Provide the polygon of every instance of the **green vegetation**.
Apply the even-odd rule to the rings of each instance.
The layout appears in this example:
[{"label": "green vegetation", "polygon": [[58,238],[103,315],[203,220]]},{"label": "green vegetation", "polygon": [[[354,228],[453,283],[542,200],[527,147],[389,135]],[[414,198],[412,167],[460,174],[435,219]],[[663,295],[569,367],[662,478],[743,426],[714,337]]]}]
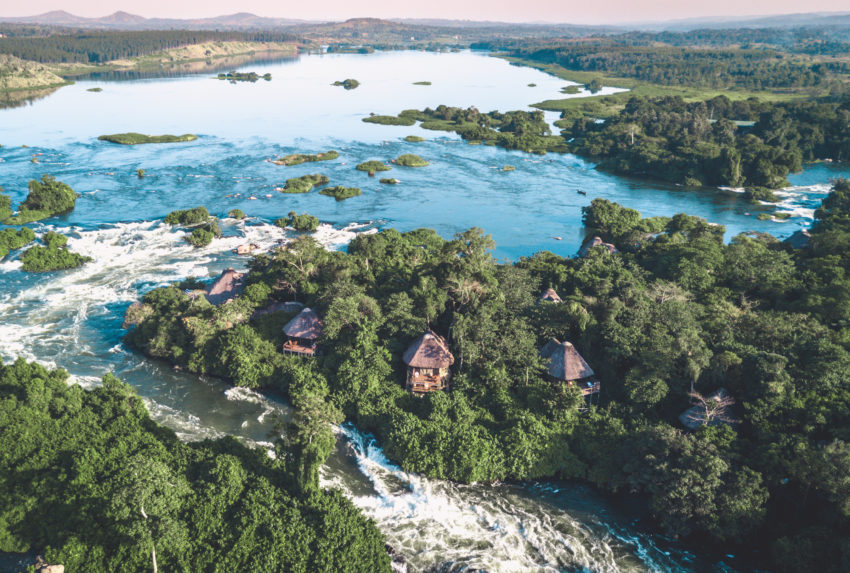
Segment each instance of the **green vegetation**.
[{"label": "green vegetation", "polygon": [[[722,95],[706,101],[689,103],[678,97],[645,99],[631,97],[622,110],[600,123],[584,115],[565,112],[561,123],[571,151],[599,162],[598,167],[618,173],[651,177],[688,185],[723,185],[773,189],[787,185],[786,175],[801,170],[803,161],[826,158],[840,160],[850,157],[850,96],[837,102],[769,103],[756,100],[732,101]],[[755,189],[753,197],[758,199],[760,191]],[[755,121],[750,128],[745,120]]]},{"label": "green vegetation", "polygon": [[360,171],[368,172],[371,177],[377,172],[389,171],[393,168],[381,161],[375,160],[370,160],[365,162],[361,163],[356,166],[356,169]]},{"label": "green vegetation", "polygon": [[245,82],[245,81],[253,83],[261,79],[269,81],[273,78],[269,72],[261,76],[254,72],[241,72],[231,71],[227,73],[219,73],[217,77],[218,80],[226,80],[232,83],[241,82]]},{"label": "green vegetation", "polygon": [[772,190],[762,187],[750,187],[745,189],[744,196],[746,199],[752,203],[768,202],[775,203],[779,201],[779,199]]},{"label": "green vegetation", "polygon": [[360,83],[358,80],[350,78],[342,81],[336,81],[331,85],[335,86],[339,86],[344,87],[345,90],[351,90],[359,87]]},{"label": "green vegetation", "polygon": [[781,221],[790,219],[791,215],[791,213],[783,212],[774,212],[772,215],[774,220],[779,220]]},{"label": "green vegetation", "polygon": [[294,211],[290,211],[287,217],[280,218],[274,221],[275,225],[282,228],[291,227],[297,231],[312,232],[316,230],[320,223],[319,219],[317,217],[304,213],[299,215]]},{"label": "green vegetation", "polygon": [[429,162],[425,160],[417,155],[411,154],[403,154],[394,160],[395,164],[407,167],[423,167],[429,165]]},{"label": "green vegetation", "polygon": [[337,201],[341,201],[350,198],[361,195],[362,193],[361,189],[352,187],[336,186],[323,189],[318,194],[334,197]]},{"label": "green vegetation", "polygon": [[140,179],[145,177],[145,170],[140,168],[136,170],[137,177]]},{"label": "green vegetation", "polygon": [[571,95],[580,93],[580,86],[576,85],[568,85],[563,87],[562,87],[560,91],[565,94],[571,94]]},{"label": "green vegetation", "polygon": [[205,247],[211,243],[215,237],[215,235],[211,229],[200,227],[192,230],[192,231],[185,239],[188,243],[197,248]]},{"label": "green vegetation", "polygon": [[537,84],[535,83],[530,83],[529,82],[528,87],[537,87]]},{"label": "green vegetation", "polygon": [[197,136],[192,134],[174,135],[160,135],[154,136],[131,132],[119,134],[105,135],[98,136],[98,140],[106,141],[118,144],[129,145],[159,143],[164,143],[187,142],[196,140]]},{"label": "green vegetation", "polygon": [[51,231],[43,235],[41,239],[45,246],[34,246],[23,252],[20,258],[23,270],[29,272],[43,272],[76,268],[94,259],[90,257],[82,256],[67,249],[66,245],[68,240],[66,236]]},{"label": "green vegetation", "polygon": [[[45,174],[40,181],[31,180],[28,185],[28,195],[26,199],[20,206],[18,215],[6,218],[3,222],[8,225],[20,225],[41,220],[57,215],[67,213],[73,210],[78,196],[69,185],[56,180],[53,176]],[[8,210],[8,206],[4,207],[3,200],[0,198],[0,212]]]},{"label": "green vegetation", "polygon": [[18,230],[8,229],[0,230],[0,259],[5,258],[11,251],[19,249],[27,245],[35,239],[35,233],[30,229],[25,226]]},{"label": "green vegetation", "polygon": [[566,146],[562,137],[553,135],[542,111],[527,112],[520,111],[480,113],[475,107],[464,109],[440,105],[435,109],[427,108],[421,111],[415,110],[404,110],[397,116],[371,116],[363,120],[390,125],[412,125],[417,121],[421,121],[421,127],[425,129],[454,132],[469,142],[483,142],[508,149],[515,149],[542,154],[548,151],[566,151]]},{"label": "green vegetation", "polygon": [[510,165],[506,165],[500,170],[503,172],[508,172],[513,171],[516,169],[515,166]]},{"label": "green vegetation", "polygon": [[413,85],[428,86],[432,85],[432,82],[428,81],[416,81],[418,82],[413,82]]},{"label": "green vegetation", "polygon": [[[839,180],[816,214],[811,248],[795,251],[766,234],[746,233],[724,243],[724,228],[688,215],[643,220],[638,212],[598,198],[583,210],[587,231],[617,245],[619,253],[596,247],[583,258],[564,258],[545,251],[512,263],[498,263],[492,256],[493,241],[476,228],[446,241],[430,230],[359,235],[344,252],[329,252],[308,236],[252,262],[245,295],[226,308],[213,308],[173,287],[156,289],[144,297],[138,325],[126,341],[152,356],[164,358],[193,371],[223,376],[242,386],[265,386],[289,393],[305,379],[322,379],[334,404],[361,429],[375,434],[388,457],[408,471],[465,482],[556,477],[583,480],[603,490],[643,495],[658,526],[667,534],[758,556],[760,569],[842,571],[841,550],[848,542],[850,491],[846,487],[850,428],[850,280],[842,270],[850,267],[850,182]],[[324,321],[321,357],[307,361],[282,356],[279,327],[253,320],[227,329],[228,316],[247,316],[270,301],[296,298],[318,310]],[[414,397],[404,390],[403,351],[427,326],[444,335],[455,358],[450,390]],[[576,387],[548,380],[537,350],[552,337],[571,341],[597,374],[603,390],[598,405],[588,405]],[[735,401],[724,411],[707,410],[712,423],[684,432],[678,415],[722,387]],[[537,296],[549,286],[563,296],[563,304],[536,304]]]},{"label": "green vegetation", "polygon": [[362,119],[363,122],[372,123],[383,125],[410,126],[414,125],[417,121],[413,118],[404,116],[371,115]]},{"label": "green vegetation", "polygon": [[392,571],[381,532],[337,491],[322,491],[309,480],[333,448],[333,435],[328,424],[336,415],[322,394],[328,391],[309,377],[292,390],[297,412],[285,436],[275,439],[276,460],[261,449],[250,449],[232,437],[184,443],[173,432],[151,420],[143,402],[132,388],[107,373],[102,386],[90,391],[69,383],[67,371],[53,370],[22,360],[0,367],[0,440],[5,445],[0,460],[0,551],[41,553],[49,563],[62,563],[66,571],[89,573],[107,571],[150,572],[154,561],[162,571],[249,571],[253,570],[347,572]]},{"label": "green vegetation", "polygon": [[[0,221],[4,221],[12,216],[13,212],[11,208],[11,197],[6,195],[0,194]],[[0,187],[0,191],[2,191],[2,187]]]},{"label": "green vegetation", "polygon": [[[585,83],[585,87],[591,94],[595,94],[602,90],[603,85],[599,77],[594,77],[591,81],[586,84]],[[578,93],[577,91],[575,92],[565,92],[568,93]],[[570,87],[576,87],[574,86],[567,86]]]},{"label": "green vegetation", "polygon": [[404,138],[404,141],[414,143],[422,142],[425,141],[425,138],[420,136],[413,135],[409,135]]},{"label": "green vegetation", "polygon": [[315,187],[328,184],[330,180],[327,176],[320,174],[309,174],[300,177],[287,179],[285,186],[279,189],[281,193],[291,193],[295,194],[302,193],[306,193],[310,191]]},{"label": "green vegetation", "polygon": [[378,181],[383,184],[397,184],[401,181],[395,178],[382,178]]},{"label": "green vegetation", "polygon": [[208,222],[210,218],[210,214],[205,207],[201,206],[195,208],[186,210],[178,210],[170,213],[163,219],[164,223],[171,225],[179,225],[186,226],[195,225]]},{"label": "green vegetation", "polygon": [[98,93],[103,91],[103,89],[99,87],[92,87],[94,88],[89,88],[85,91]]},{"label": "green vegetation", "polygon": [[241,220],[246,218],[246,214],[240,209],[236,208],[238,209],[233,209],[228,212],[228,217],[236,219]]},{"label": "green vegetation", "polygon": [[339,155],[338,151],[331,150],[324,153],[314,154],[291,154],[277,159],[272,162],[278,165],[291,166],[302,164],[308,162],[313,162],[337,159]]}]

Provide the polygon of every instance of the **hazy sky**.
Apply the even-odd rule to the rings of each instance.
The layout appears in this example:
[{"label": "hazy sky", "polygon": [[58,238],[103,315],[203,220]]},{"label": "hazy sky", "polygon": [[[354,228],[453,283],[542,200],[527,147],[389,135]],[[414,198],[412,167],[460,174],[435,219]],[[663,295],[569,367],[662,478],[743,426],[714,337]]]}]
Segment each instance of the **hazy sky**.
[{"label": "hazy sky", "polygon": [[148,17],[176,17],[181,18],[204,17],[241,12],[249,12],[263,16],[326,20],[336,20],[360,16],[381,17],[444,18],[477,20],[570,22],[579,23],[613,23],[633,21],[662,20],[706,16],[737,16],[826,11],[850,11],[849,0],[810,0],[801,4],[798,0],[529,0],[522,2],[511,0],[429,0],[423,2],[404,2],[397,0],[322,0],[317,2],[256,0],[30,0],[23,2],[12,0],[0,0],[0,16],[26,16],[61,9],[77,15],[91,17],[102,16],[121,10]]}]

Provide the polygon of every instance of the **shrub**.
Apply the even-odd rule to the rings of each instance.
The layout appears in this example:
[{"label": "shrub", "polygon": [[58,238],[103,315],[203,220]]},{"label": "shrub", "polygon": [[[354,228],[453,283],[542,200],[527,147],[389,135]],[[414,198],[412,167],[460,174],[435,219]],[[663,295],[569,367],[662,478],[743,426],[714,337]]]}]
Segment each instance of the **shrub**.
[{"label": "shrub", "polygon": [[334,197],[338,201],[361,195],[362,191],[358,188],[339,186],[323,189],[319,193],[323,195]]}]

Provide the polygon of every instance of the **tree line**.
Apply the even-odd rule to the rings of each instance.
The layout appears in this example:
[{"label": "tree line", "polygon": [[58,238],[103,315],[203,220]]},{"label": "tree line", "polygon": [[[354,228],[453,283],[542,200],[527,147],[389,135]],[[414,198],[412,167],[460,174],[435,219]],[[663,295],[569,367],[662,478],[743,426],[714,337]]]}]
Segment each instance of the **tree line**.
[{"label": "tree line", "polygon": [[297,37],[290,33],[267,31],[239,32],[170,30],[166,31],[92,31],[29,37],[19,36],[0,38],[0,53],[7,54],[23,59],[45,63],[49,62],[64,63],[86,63],[93,64],[140,56],[187,45],[223,41],[287,42],[297,41]]}]

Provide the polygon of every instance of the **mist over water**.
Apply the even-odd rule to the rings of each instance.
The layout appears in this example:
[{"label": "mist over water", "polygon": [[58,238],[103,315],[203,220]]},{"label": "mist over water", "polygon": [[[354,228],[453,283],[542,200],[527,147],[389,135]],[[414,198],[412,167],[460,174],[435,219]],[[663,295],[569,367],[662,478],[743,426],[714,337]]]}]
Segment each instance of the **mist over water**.
[{"label": "mist over water", "polygon": [[[496,257],[515,259],[545,249],[566,257],[574,255],[582,241],[581,207],[600,196],[652,215],[693,214],[727,226],[727,237],[751,229],[783,237],[808,224],[832,177],[849,174],[845,167],[818,164],[795,176],[778,209],[792,214],[788,222],[757,221],[754,215],[768,208],[746,204],[738,193],[708,189],[697,191],[610,176],[572,155],[534,155],[466,144],[453,136],[412,127],[388,127],[362,123],[365,115],[447,104],[502,110],[525,109],[529,103],[559,96],[564,81],[479,54],[391,53],[371,55],[309,56],[286,62],[249,65],[242,71],[272,72],[273,81],[234,85],[202,75],[123,82],[81,81],[27,107],[0,111],[0,183],[16,205],[26,197],[26,182],[48,173],[71,185],[81,195],[73,212],[34,226],[37,231],[57,230],[69,235],[69,248],[95,260],[79,269],[42,274],[22,273],[16,254],[0,262],[0,358],[7,362],[19,356],[69,370],[73,381],[90,388],[109,370],[137,388],[153,417],[189,441],[229,434],[267,448],[273,424],[290,410],[284,401],[211,379],[174,371],[168,364],[144,358],[121,344],[125,308],[149,290],[188,277],[207,278],[228,267],[244,269],[248,260],[230,252],[239,244],[254,243],[267,250],[288,234],[269,223],[291,211],[309,212],[324,221],[315,235],[327,248],[342,249],[357,233],[434,227],[444,238],[477,225],[497,240]],[[409,474],[389,462],[371,438],[343,425],[336,453],[321,473],[324,485],[341,489],[378,524],[411,571],[646,571],[716,570],[724,567],[713,557],[692,555],[668,540],[645,533],[588,488],[558,482],[462,486]],[[185,233],[159,222],[169,211],[200,205],[221,217],[238,207],[250,217],[247,221],[222,220],[225,237],[197,250],[183,240]],[[317,194],[285,195],[275,191],[287,178],[322,172],[335,184],[361,187],[364,195],[340,202]],[[95,140],[98,135],[127,131],[199,134],[197,142],[126,147]],[[366,159],[386,160],[413,152],[432,162],[422,169],[396,167],[386,174],[402,182],[388,187],[353,168]],[[320,152],[338,149],[340,159],[283,168],[266,159],[293,152]],[[362,87],[349,92],[329,84],[352,76]],[[417,145],[401,140],[412,133],[429,139]],[[99,94],[84,91],[95,84],[105,89]],[[419,80],[432,81],[433,86],[413,86]]]}]

